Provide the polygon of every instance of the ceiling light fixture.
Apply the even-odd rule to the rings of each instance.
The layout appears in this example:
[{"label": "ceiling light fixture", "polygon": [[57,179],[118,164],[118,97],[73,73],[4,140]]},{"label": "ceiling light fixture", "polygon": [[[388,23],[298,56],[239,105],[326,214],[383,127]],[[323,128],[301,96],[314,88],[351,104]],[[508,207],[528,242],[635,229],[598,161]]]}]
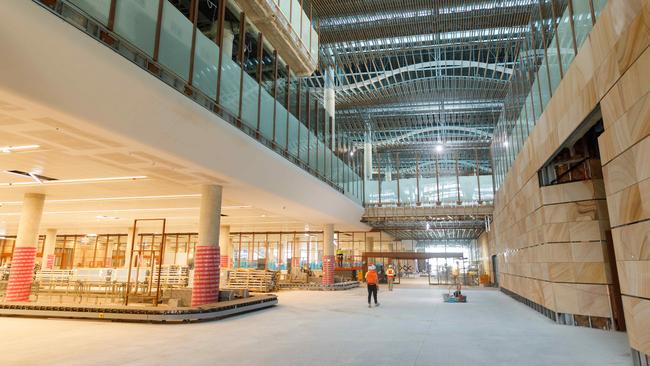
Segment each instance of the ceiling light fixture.
[{"label": "ceiling light fixture", "polygon": [[9,153],[24,150],[36,149],[40,147],[39,145],[23,145],[19,146],[8,146],[0,147],[0,152],[5,153]]},{"label": "ceiling light fixture", "polygon": [[4,183],[0,183],[0,186],[26,186],[39,184],[46,185],[72,184],[95,183],[108,182],[117,181],[138,180],[147,178],[147,176],[125,176],[121,177],[110,177],[92,178],[70,179],[64,180],[42,181],[41,183],[35,182],[26,182]]},{"label": "ceiling light fixture", "polygon": [[442,144],[438,144],[437,146],[436,144],[435,151],[438,153],[442,153],[444,150],[444,146]]},{"label": "ceiling light fixture", "polygon": [[506,148],[510,147],[509,146],[509,142],[508,141],[504,141],[503,143],[503,147]]}]

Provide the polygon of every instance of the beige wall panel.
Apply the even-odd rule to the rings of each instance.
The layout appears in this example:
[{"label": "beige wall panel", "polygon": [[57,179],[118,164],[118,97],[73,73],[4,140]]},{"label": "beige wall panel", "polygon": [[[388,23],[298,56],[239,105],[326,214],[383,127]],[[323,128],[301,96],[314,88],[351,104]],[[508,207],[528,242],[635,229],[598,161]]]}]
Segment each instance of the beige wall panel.
[{"label": "beige wall panel", "polygon": [[617,265],[621,289],[622,294],[650,299],[650,261],[617,261]]},{"label": "beige wall panel", "polygon": [[607,199],[611,223],[612,227],[628,224],[650,218],[650,180],[644,180],[617,193],[610,195]]},{"label": "beige wall panel", "polygon": [[575,269],[572,263],[549,263],[548,267],[549,269],[549,273],[550,281],[557,282],[576,282]]},{"label": "beige wall panel", "polygon": [[562,203],[589,200],[599,198],[605,198],[603,197],[597,197],[598,191],[595,187],[595,185],[592,181],[588,180],[586,181],[580,181],[544,187],[541,188],[542,200],[542,204],[547,205]]},{"label": "beige wall panel", "polygon": [[650,220],[638,223],[612,229],[612,234],[617,260],[624,261],[650,260]]},{"label": "beige wall panel", "polygon": [[594,284],[607,284],[608,282],[605,266],[605,263],[571,263],[574,267],[575,275],[575,282],[585,284],[585,283]]},{"label": "beige wall panel", "polygon": [[628,336],[631,347],[649,355],[650,353],[650,324],[650,300],[636,298],[627,296],[623,296],[623,304]]},{"label": "beige wall panel", "polygon": [[573,262],[579,263],[580,262],[598,262],[602,263],[605,261],[604,254],[604,246],[603,242],[583,242],[579,243],[572,243],[572,256]]},{"label": "beige wall panel", "polygon": [[573,314],[580,314],[580,308],[578,302],[578,295],[576,290],[575,285],[571,284],[553,283],[553,290],[555,297],[556,310],[557,312]]},{"label": "beige wall panel", "polygon": [[[613,127],[606,130],[599,138],[599,142],[601,157],[603,164],[607,163],[617,156],[642,139],[650,135],[650,91],[642,97],[616,121],[612,123]],[[617,94],[612,90],[606,97]],[[613,96],[610,100],[616,100]]]},{"label": "beige wall panel", "polygon": [[[650,137],[641,141],[623,153],[618,156],[603,167],[603,173],[607,183],[607,194],[610,195],[618,192],[640,181],[650,178],[650,163],[647,158],[650,157]],[[650,124],[650,120],[647,122]]]},{"label": "beige wall panel", "polygon": [[566,242],[570,241],[569,228],[569,223],[559,223],[555,224],[548,224],[544,225],[544,241],[548,243],[553,242]]},{"label": "beige wall panel", "polygon": [[591,241],[598,241],[602,239],[600,221],[580,221],[578,222],[573,222],[569,223],[569,233],[570,241],[576,242]]},{"label": "beige wall panel", "polygon": [[576,284],[575,287],[577,294],[579,311],[578,314],[604,317],[611,318],[611,305],[609,297],[608,288],[606,285],[592,285]]}]

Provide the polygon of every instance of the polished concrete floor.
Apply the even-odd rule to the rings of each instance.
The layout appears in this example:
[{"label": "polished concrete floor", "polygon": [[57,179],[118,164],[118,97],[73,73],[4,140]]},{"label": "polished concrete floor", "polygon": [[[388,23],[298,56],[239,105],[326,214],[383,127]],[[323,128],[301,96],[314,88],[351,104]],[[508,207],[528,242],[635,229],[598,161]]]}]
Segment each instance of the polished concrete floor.
[{"label": "polished concrete floor", "polygon": [[398,286],[392,293],[380,288],[380,308],[367,308],[364,288],[341,292],[280,292],[280,305],[275,308],[208,323],[171,325],[135,324],[86,321],[0,318],[0,365],[6,365],[309,365],[400,365],[442,365],[447,366],[476,365],[632,365],[625,334],[558,325],[497,291],[486,289],[466,290],[470,302],[466,304],[445,304],[440,296],[447,290],[432,288],[416,279]]}]

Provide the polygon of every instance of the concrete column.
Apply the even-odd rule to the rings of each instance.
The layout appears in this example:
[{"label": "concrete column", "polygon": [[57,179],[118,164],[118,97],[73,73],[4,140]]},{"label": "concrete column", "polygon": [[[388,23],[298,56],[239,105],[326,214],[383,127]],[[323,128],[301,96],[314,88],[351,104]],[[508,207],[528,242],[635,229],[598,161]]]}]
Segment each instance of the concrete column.
[{"label": "concrete column", "polygon": [[334,275],[335,263],[334,252],[335,248],[334,243],[334,228],[332,224],[328,224],[324,226],[323,239],[324,246],[323,247],[323,256],[322,260],[323,270],[323,276],[322,285],[330,285],[334,284]]},{"label": "concrete column", "polygon": [[40,221],[42,217],[45,195],[34,193],[26,193],[24,196],[23,206],[18,228],[18,233],[13,253],[9,278],[6,291],[5,302],[24,302],[29,300],[35,262],[37,252]]},{"label": "concrete column", "polygon": [[233,53],[233,48],[234,34],[230,28],[230,23],[226,23],[226,25],[224,29],[223,38],[223,52],[224,58],[228,56],[231,60],[232,59]]},{"label": "concrete column", "polygon": [[[233,53],[233,45],[234,35],[232,29],[232,24],[229,22],[224,22],[223,44],[222,49],[224,58],[229,57],[232,59]],[[209,31],[205,33],[208,38],[214,39],[218,36],[219,26],[218,22],[214,22],[211,27]]]},{"label": "concrete column", "polygon": [[55,250],[57,233],[57,229],[47,229],[46,236],[42,255],[41,266],[42,269],[53,269],[55,258]]},{"label": "concrete column", "polygon": [[219,285],[220,260],[219,245],[220,221],[222,197],[222,187],[217,185],[204,185],[202,188],[202,194],[199,223],[198,242],[195,249],[194,262],[194,276],[192,292],[192,306],[197,306],[218,301]]}]

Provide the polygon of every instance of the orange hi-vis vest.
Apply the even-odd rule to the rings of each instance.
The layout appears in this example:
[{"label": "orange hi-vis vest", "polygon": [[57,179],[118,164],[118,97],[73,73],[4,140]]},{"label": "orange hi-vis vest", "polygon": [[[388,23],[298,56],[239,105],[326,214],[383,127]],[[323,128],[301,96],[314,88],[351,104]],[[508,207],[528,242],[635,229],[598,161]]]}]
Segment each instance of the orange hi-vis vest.
[{"label": "orange hi-vis vest", "polygon": [[377,284],[378,282],[378,276],[376,271],[375,270],[371,270],[367,272],[366,277],[366,282],[369,284]]},{"label": "orange hi-vis vest", "polygon": [[386,275],[389,277],[395,277],[395,273],[394,269],[390,268],[386,271]]}]

